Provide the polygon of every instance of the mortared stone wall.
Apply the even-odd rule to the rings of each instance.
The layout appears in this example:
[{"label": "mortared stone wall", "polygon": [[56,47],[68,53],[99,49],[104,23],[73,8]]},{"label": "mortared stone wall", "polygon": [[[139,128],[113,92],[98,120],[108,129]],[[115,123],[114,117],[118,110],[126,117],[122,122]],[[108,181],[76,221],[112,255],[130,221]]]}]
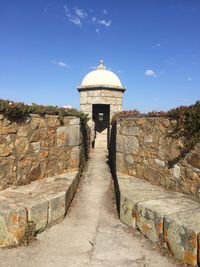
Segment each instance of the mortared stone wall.
[{"label": "mortared stone wall", "polygon": [[41,179],[48,176],[53,176],[71,170],[78,170],[80,166],[80,162],[83,164],[86,153],[82,136],[84,132],[81,125],[79,117],[64,117],[62,125],[58,116],[48,115],[43,116],[32,114],[24,121],[14,122],[9,120],[0,113],[0,190],[1,190],[13,185],[20,185],[29,183],[34,180]]}]

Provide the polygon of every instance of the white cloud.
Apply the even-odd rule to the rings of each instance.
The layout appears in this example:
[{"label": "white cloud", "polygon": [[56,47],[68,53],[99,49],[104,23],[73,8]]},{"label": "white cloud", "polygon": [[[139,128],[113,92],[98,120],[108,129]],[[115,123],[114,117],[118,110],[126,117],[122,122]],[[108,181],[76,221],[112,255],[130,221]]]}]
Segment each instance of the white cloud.
[{"label": "white cloud", "polygon": [[81,26],[82,24],[79,16],[77,16],[76,12],[75,15],[71,13],[71,12],[67,6],[65,4],[64,8],[66,17],[67,16],[69,20],[69,21],[78,26]]},{"label": "white cloud", "polygon": [[188,81],[192,81],[192,79],[189,75],[187,78]]},{"label": "white cloud", "polygon": [[66,4],[64,7],[65,14],[67,17],[70,16],[70,11],[68,7],[67,6]]},{"label": "white cloud", "polygon": [[97,21],[96,17],[92,17],[91,21],[94,23]]},{"label": "white cloud", "polygon": [[111,20],[105,21],[107,20],[102,19],[101,21],[99,18],[98,23],[101,25],[103,25],[107,27],[111,27],[110,26],[112,22]]},{"label": "white cloud", "polygon": [[61,67],[65,67],[64,68],[66,67],[67,68],[71,67],[69,65],[61,61],[52,61],[52,63]]},{"label": "white cloud", "polygon": [[72,109],[72,106],[70,105],[65,105],[61,107],[64,107],[62,108],[68,109]]},{"label": "white cloud", "polygon": [[96,33],[100,33],[100,31],[97,27],[95,31]]},{"label": "white cloud", "polygon": [[153,77],[157,77],[156,73],[154,72],[156,71],[151,70],[147,69],[149,70],[146,70],[144,74],[147,76]]},{"label": "white cloud", "polygon": [[[82,26],[85,23],[91,23],[95,25],[96,27],[95,31],[98,32],[99,32],[99,30],[96,24],[101,25],[106,27],[110,27],[112,21],[108,19],[109,20],[103,19],[99,19],[95,16],[91,14],[89,9],[86,13],[86,11],[77,7],[68,8],[68,7],[66,4],[64,7],[64,11],[66,16],[70,22],[78,26]],[[106,9],[104,9],[101,11],[105,14],[107,14],[108,13]]]},{"label": "white cloud", "polygon": [[86,12],[82,9],[80,9],[76,7],[74,9],[75,14],[81,19],[83,19],[87,17],[88,16]]},{"label": "white cloud", "polygon": [[161,46],[161,44],[159,43],[157,43],[153,45],[153,47],[154,49],[162,47]]},{"label": "white cloud", "polygon": [[72,17],[71,19],[70,17],[70,21],[76,25],[81,26],[82,24],[80,18],[76,17]]}]

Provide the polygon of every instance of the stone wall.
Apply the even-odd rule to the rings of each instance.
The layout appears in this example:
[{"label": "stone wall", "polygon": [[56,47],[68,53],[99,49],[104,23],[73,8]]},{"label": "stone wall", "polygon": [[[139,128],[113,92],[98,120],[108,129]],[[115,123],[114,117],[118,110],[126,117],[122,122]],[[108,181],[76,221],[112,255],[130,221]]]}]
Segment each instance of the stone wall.
[{"label": "stone wall", "polygon": [[183,141],[179,138],[172,137],[173,129],[177,122],[164,118],[127,118],[125,119],[118,119],[115,132],[117,133],[115,141],[115,133],[112,134],[112,151],[116,150],[116,155],[111,156],[115,163],[112,161],[112,165],[116,164],[116,171],[122,173],[148,180],[154,184],[161,185],[166,188],[190,194],[200,199],[200,143],[197,144],[193,150],[188,153],[185,157],[177,161],[180,154],[180,148],[183,147]]},{"label": "stone wall", "polygon": [[16,122],[10,121],[0,113],[0,190],[1,190],[12,185],[26,184],[34,180],[63,173],[67,170],[77,170],[80,166],[80,157],[82,165],[87,154],[86,147],[87,146],[83,141],[82,134],[86,134],[80,124],[80,119],[75,117],[64,117],[62,126],[60,122],[59,116],[46,115],[42,117],[38,115],[32,114],[26,120]]}]

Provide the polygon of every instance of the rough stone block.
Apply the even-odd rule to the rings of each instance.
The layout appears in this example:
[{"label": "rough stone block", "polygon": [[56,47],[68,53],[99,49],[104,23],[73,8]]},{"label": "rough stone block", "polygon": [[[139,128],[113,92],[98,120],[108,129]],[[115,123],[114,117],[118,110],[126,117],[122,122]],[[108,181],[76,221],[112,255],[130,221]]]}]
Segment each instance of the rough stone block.
[{"label": "rough stone block", "polygon": [[34,114],[30,114],[30,118],[31,118],[30,122],[30,126],[32,130],[35,130],[39,128],[43,128],[47,127],[46,120],[42,117],[40,115]]},{"label": "rough stone block", "polygon": [[80,104],[82,105],[83,104],[87,104],[87,97],[85,96],[80,96]]},{"label": "rough stone block", "polygon": [[68,126],[62,126],[57,129],[57,147],[66,146],[72,146],[79,145],[80,143],[80,125],[70,125]]},{"label": "rough stone block", "polygon": [[117,135],[116,151],[119,152],[121,152],[127,154],[137,154],[139,146],[139,142],[137,138],[134,136]]},{"label": "rough stone block", "polygon": [[62,126],[58,128],[56,132],[57,134],[57,147],[66,146],[64,145],[69,145],[70,134],[70,130],[69,126]]},{"label": "rough stone block", "polygon": [[125,224],[134,228],[136,228],[136,204],[141,201],[144,201],[152,199],[162,198],[166,198],[170,196],[171,195],[163,190],[163,189],[153,185],[147,182],[145,182],[137,178],[126,176],[122,176],[118,173],[118,180],[120,191],[120,220],[125,223]]},{"label": "rough stone block", "polygon": [[[19,206],[25,208],[27,212],[27,217],[28,221],[33,221],[36,225],[36,230],[38,231],[42,231],[46,227],[48,218],[48,201],[42,197],[34,196],[31,195],[29,191],[29,194],[28,191],[22,193],[22,192],[17,191],[17,189],[13,189],[11,190],[6,190],[1,192],[0,196],[5,198],[10,203],[15,203]],[[25,187],[27,186],[22,186]]]},{"label": "rough stone block", "polygon": [[87,113],[90,112],[92,113],[92,105],[86,104],[81,104],[80,107],[80,111],[83,112]]},{"label": "rough stone block", "polygon": [[48,202],[46,199],[39,197],[41,198],[33,198],[24,203],[24,207],[26,208],[28,215],[28,219],[29,221],[33,221],[36,225],[36,230],[40,232],[44,230],[47,225],[48,219]]},{"label": "rough stone block", "polygon": [[80,144],[80,126],[78,125],[70,125],[70,141],[69,145],[71,146],[75,146]]},{"label": "rough stone block", "polygon": [[122,153],[117,152],[116,155],[116,168],[117,172],[126,173],[126,170],[124,164],[124,158]]},{"label": "rough stone block", "polygon": [[25,208],[21,207],[14,203],[10,203],[5,198],[4,202],[1,198],[0,205],[0,247],[13,246],[18,244],[20,240],[23,236],[24,235],[27,221],[26,211]]},{"label": "rough stone block", "polygon": [[69,188],[72,183],[72,179],[74,179],[74,176],[70,175],[65,177],[63,176],[55,177],[51,179],[49,179],[44,183],[40,184],[38,188],[36,188],[35,193],[36,194],[43,197],[47,200],[48,200],[49,206],[48,225],[51,225],[55,223],[64,217],[65,214],[67,209],[66,204],[66,192],[68,192]]},{"label": "rough stone block", "polygon": [[122,92],[117,91],[105,90],[101,90],[101,95],[103,96],[107,96],[117,98],[122,98]]},{"label": "rough stone block", "polygon": [[[86,96],[89,97],[90,96],[95,97],[99,97],[101,95],[101,91],[99,90],[90,90],[86,92]],[[82,95],[82,92],[81,93]]]},{"label": "rough stone block", "polygon": [[35,153],[36,155],[39,151],[40,153],[40,142],[34,142],[30,144],[31,152]]},{"label": "rough stone block", "polygon": [[36,230],[43,231],[47,224],[50,226],[61,220],[66,213],[77,189],[79,181],[79,171],[74,171],[61,174],[54,177],[47,178],[43,180],[35,181],[27,185],[21,186],[16,186],[0,192],[0,247],[3,247],[17,245],[24,234],[26,226],[28,221],[33,221],[36,225]]},{"label": "rough stone block", "polygon": [[140,128],[137,126],[127,125],[119,129],[120,130],[119,133],[123,135],[127,135],[138,136],[140,135]]},{"label": "rough stone block", "polygon": [[0,157],[7,157],[13,154],[13,149],[8,145],[4,144],[0,144]]},{"label": "rough stone block", "polygon": [[173,214],[175,215],[169,215],[164,218],[164,238],[167,244],[169,249],[175,258],[185,263],[195,266],[200,262],[200,258],[198,258],[199,252],[200,247],[199,246],[200,237],[199,239],[200,227],[200,209],[195,209],[189,211]]},{"label": "rough stone block", "polygon": [[59,116],[51,115],[45,115],[46,120],[47,122],[47,126],[51,128],[57,127],[60,126],[60,120]]},{"label": "rough stone block", "polygon": [[49,204],[49,208],[48,225],[52,225],[59,221],[59,220],[63,218],[66,212],[66,192],[64,191],[62,192],[58,192],[55,194],[45,194],[44,197],[48,200]]},{"label": "rough stone block", "polygon": [[45,140],[47,137],[47,129],[45,128],[39,128],[35,130],[34,130],[30,138],[30,142],[40,142],[41,140]]},{"label": "rough stone block", "polygon": [[75,147],[74,146],[70,152],[69,165],[69,169],[78,169],[80,161],[80,147],[78,146]]},{"label": "rough stone block", "polygon": [[141,233],[148,237],[151,241],[155,242],[159,242],[163,243],[164,239],[163,232],[163,221],[165,216],[179,212],[187,211],[191,209],[199,208],[199,203],[195,201],[185,197],[180,196],[176,197],[171,194],[170,198],[159,199],[146,201],[137,203],[136,208],[136,224]]},{"label": "rough stone block", "polygon": [[75,118],[70,118],[69,123],[71,125],[80,125],[80,118],[73,117]]},{"label": "rough stone block", "polygon": [[122,105],[118,105],[114,104],[113,106],[111,103],[110,108],[111,113],[114,112],[118,112],[122,111]]}]

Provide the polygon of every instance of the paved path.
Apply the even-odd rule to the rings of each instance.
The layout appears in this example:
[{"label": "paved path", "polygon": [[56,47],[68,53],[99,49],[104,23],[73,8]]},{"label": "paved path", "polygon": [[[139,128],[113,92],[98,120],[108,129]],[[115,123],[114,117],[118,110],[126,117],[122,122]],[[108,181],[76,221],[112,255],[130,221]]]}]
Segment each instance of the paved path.
[{"label": "paved path", "polygon": [[113,184],[109,169],[106,163],[106,152],[99,148],[97,148],[92,151],[88,165],[76,196],[64,221],[46,230],[41,234],[37,238],[30,246],[7,249],[0,250],[0,267],[49,267],[53,266],[58,267],[81,267],[88,266],[95,267],[99,266],[106,267],[116,267],[120,266],[124,267],[128,266],[135,267],[166,267],[177,266],[170,257],[162,256],[160,252],[150,243],[136,232],[134,232],[120,222],[116,211]]}]

